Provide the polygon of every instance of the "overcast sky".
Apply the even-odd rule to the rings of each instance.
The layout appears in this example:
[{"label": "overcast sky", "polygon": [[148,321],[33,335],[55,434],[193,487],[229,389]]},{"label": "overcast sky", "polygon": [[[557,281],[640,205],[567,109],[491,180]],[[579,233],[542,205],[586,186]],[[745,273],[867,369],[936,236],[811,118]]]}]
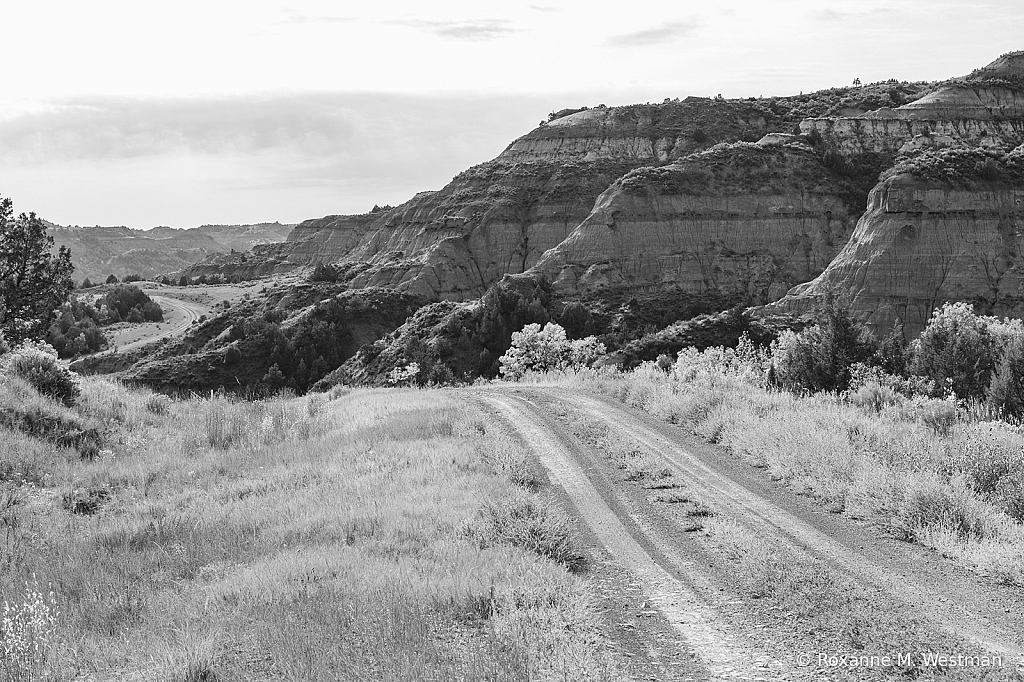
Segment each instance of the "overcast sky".
[{"label": "overcast sky", "polygon": [[902,0],[620,1],[579,0],[522,2],[477,0],[341,2],[175,1],[5,2],[0,62],[4,64],[0,102],[0,195],[14,198],[16,211],[32,210],[55,223],[84,225],[193,226],[205,223],[292,222],[333,213],[363,212],[375,204],[399,204],[420,190],[441,188],[460,170],[492,158],[554,110],[572,106],[660,101],[667,97],[784,95],[861,81],[938,79],[964,74],[1011,50],[1024,49],[1024,3],[1014,0],[985,2]]}]

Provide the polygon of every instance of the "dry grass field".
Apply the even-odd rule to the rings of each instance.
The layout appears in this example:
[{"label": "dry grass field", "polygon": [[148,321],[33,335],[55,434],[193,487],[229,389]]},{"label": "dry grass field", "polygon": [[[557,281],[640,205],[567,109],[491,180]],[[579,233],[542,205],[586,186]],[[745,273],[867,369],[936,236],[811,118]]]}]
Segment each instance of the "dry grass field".
[{"label": "dry grass field", "polygon": [[566,517],[538,491],[539,479],[518,444],[474,410],[442,391],[381,390],[246,403],[222,398],[176,402],[101,379],[86,379],[74,408],[44,397],[15,377],[0,378],[0,649],[0,680],[387,680],[618,679],[617,669],[595,625],[590,587],[569,569],[583,562]]}]

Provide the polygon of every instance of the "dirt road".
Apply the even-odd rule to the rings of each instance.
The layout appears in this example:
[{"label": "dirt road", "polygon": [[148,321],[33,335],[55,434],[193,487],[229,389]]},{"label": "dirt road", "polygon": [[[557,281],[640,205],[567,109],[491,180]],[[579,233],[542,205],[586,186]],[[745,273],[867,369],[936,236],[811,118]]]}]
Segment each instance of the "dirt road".
[{"label": "dirt road", "polygon": [[116,350],[121,353],[129,352],[156,341],[181,335],[202,316],[210,314],[210,309],[202,304],[157,294],[148,290],[151,299],[160,305],[164,312],[164,323],[143,323],[127,327],[111,335],[109,348],[94,355],[112,354]]},{"label": "dirt road", "polygon": [[822,562],[857,585],[882,594],[903,611],[933,628],[1002,656],[1010,672],[1024,661],[1024,589],[994,584],[919,546],[882,535],[879,531],[819,508],[813,501],[796,495],[722,449],[702,442],[686,432],[607,398],[574,393],[560,388],[512,386],[475,389],[478,400],[524,439],[549,472],[552,482],[564,489],[578,516],[616,561],[639,579],[648,598],[701,658],[712,679],[787,679],[829,676],[829,670],[813,670],[783,647],[771,645],[771,639],[732,615],[720,580],[682,535],[670,531],[641,503],[631,503],[629,493],[617,483],[609,463],[594,454],[592,445],[579,439],[567,425],[573,413],[604,424],[611,430],[624,433],[671,471],[744,528],[808,558]]}]

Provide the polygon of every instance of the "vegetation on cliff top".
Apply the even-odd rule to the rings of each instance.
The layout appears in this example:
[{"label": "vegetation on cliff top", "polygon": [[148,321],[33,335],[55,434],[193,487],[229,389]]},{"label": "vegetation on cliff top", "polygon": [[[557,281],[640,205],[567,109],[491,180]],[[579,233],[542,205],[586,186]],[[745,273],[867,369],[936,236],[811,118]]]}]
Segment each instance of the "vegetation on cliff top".
[{"label": "vegetation on cliff top", "polygon": [[970,189],[987,184],[1019,185],[1024,182],[1024,146],[1020,146],[1008,152],[980,147],[954,146],[942,148],[926,148],[902,155],[894,166],[883,174],[883,180],[904,174],[962,189]]}]

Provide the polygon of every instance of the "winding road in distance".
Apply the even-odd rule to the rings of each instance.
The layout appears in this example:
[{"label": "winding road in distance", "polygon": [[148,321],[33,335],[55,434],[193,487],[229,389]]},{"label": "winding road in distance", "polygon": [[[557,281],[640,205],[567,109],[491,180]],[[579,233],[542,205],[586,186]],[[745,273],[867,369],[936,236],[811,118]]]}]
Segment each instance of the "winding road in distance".
[{"label": "winding road in distance", "polygon": [[[129,352],[151,343],[168,338],[182,335],[194,322],[198,321],[201,316],[210,314],[210,309],[203,305],[192,302],[153,293],[147,292],[152,300],[159,304],[164,312],[164,318],[169,321],[159,326],[154,323],[147,324],[141,329],[151,329],[154,333],[145,335],[128,343],[116,344],[117,353]],[[108,349],[98,352],[93,357],[114,352],[115,345],[113,342]]]}]

